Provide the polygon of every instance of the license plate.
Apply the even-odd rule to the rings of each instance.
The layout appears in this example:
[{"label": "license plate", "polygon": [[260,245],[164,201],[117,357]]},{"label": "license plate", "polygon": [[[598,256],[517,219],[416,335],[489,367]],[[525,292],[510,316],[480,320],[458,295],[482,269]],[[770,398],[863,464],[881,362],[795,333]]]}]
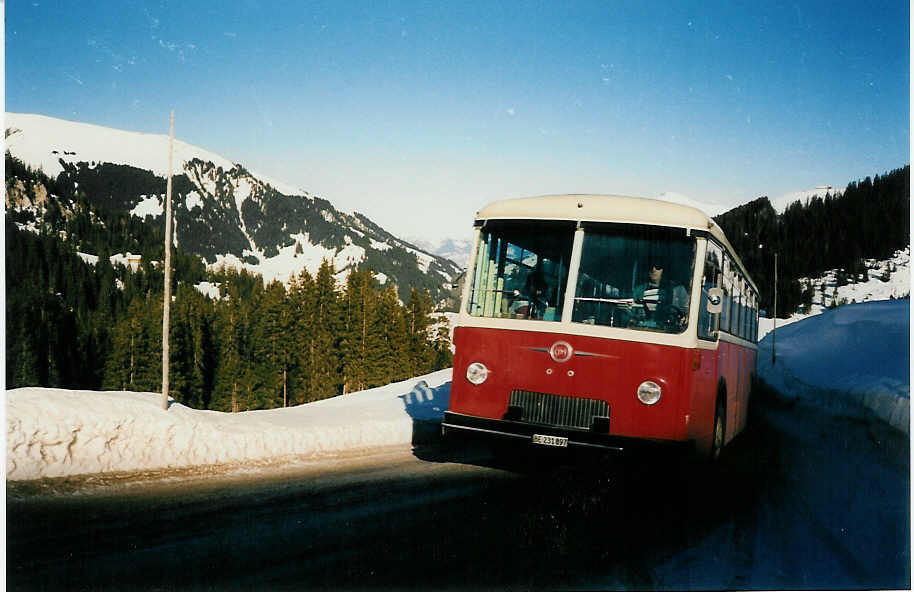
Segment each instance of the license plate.
[{"label": "license plate", "polygon": [[534,434],[532,442],[535,444],[558,447],[568,447],[568,438],[548,435]]}]

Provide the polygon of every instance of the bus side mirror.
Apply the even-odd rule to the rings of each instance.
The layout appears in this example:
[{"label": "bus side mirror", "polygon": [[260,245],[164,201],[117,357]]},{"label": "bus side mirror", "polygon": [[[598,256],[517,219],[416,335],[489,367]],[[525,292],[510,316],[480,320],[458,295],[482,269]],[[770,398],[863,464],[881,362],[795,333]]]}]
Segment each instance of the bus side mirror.
[{"label": "bus side mirror", "polygon": [[720,314],[722,310],[723,290],[719,287],[708,289],[707,298],[707,311],[711,314]]}]

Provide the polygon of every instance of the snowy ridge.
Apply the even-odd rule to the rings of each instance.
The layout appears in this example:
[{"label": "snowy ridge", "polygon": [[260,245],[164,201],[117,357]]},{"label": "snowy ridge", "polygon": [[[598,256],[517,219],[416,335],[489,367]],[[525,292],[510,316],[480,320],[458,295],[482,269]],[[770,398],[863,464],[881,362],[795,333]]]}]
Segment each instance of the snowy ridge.
[{"label": "snowy ridge", "polygon": [[[70,163],[85,162],[124,164],[151,171],[160,177],[167,177],[169,136],[165,134],[148,134],[126,131],[85,123],[73,122],[36,114],[7,113],[5,115],[5,127],[12,132],[6,139],[6,149],[25,162],[44,171],[48,176],[55,177],[64,170],[59,160]],[[185,164],[195,158],[211,162],[225,170],[234,169],[235,163],[224,157],[176,139],[174,143],[174,173],[179,173]],[[292,195],[299,194],[308,195],[303,191],[259,175],[255,175],[280,191]],[[53,146],[49,149],[50,138]]]},{"label": "snowy ridge", "polygon": [[[44,171],[49,176],[55,177],[64,170],[60,162],[107,162],[117,164],[126,164],[151,171],[159,176],[167,177],[168,167],[168,146],[169,138],[167,134],[147,134],[125,131],[84,123],[72,122],[35,114],[6,113],[5,126],[13,132],[6,138],[6,149],[25,162]],[[203,150],[176,139],[174,143],[174,172],[181,171],[184,163],[195,158],[210,161],[226,169],[234,168],[234,164],[223,157]],[[53,138],[53,147],[49,149],[48,138]]]}]

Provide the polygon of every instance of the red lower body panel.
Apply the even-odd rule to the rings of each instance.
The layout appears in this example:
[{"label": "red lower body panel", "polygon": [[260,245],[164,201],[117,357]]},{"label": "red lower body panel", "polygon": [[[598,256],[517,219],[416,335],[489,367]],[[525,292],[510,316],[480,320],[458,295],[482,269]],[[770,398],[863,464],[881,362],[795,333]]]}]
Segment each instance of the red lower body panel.
[{"label": "red lower body panel", "polygon": [[[586,399],[607,404],[592,407],[576,402],[569,403],[573,411],[581,407],[585,416],[592,409],[607,410],[608,419],[608,435],[620,437],[683,442],[696,439],[690,416],[698,411],[693,396],[696,390],[710,390],[710,404],[701,405],[702,411],[709,406],[712,417],[700,419],[699,423],[711,423],[713,419],[714,377],[706,381],[699,369],[702,358],[698,350],[660,345],[571,335],[508,330],[461,327],[455,331],[454,377],[451,389],[449,412],[492,420],[529,421],[530,406],[545,398],[552,404],[564,405],[565,398]],[[655,405],[646,405],[637,399],[638,386],[645,381],[651,381],[661,386],[663,395]],[[467,366],[474,362],[482,362],[490,371],[487,380],[479,385],[471,384],[465,377]],[[571,346],[572,354],[567,361],[556,362],[549,353],[552,344],[562,341]],[[509,409],[513,391],[516,402],[518,396],[534,397],[524,410]],[[605,431],[607,421],[590,428]],[[587,421],[574,429],[588,430]],[[605,411],[592,411],[600,416]]]}]

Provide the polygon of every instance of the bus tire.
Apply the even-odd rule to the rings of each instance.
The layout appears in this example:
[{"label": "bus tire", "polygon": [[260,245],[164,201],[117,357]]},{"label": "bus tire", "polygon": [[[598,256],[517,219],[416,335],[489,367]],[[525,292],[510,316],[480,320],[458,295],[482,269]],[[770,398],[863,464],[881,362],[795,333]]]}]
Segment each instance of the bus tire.
[{"label": "bus tire", "polygon": [[709,460],[713,462],[719,459],[725,443],[726,427],[726,395],[723,385],[716,399],[714,421],[712,435],[711,447],[709,455]]}]

